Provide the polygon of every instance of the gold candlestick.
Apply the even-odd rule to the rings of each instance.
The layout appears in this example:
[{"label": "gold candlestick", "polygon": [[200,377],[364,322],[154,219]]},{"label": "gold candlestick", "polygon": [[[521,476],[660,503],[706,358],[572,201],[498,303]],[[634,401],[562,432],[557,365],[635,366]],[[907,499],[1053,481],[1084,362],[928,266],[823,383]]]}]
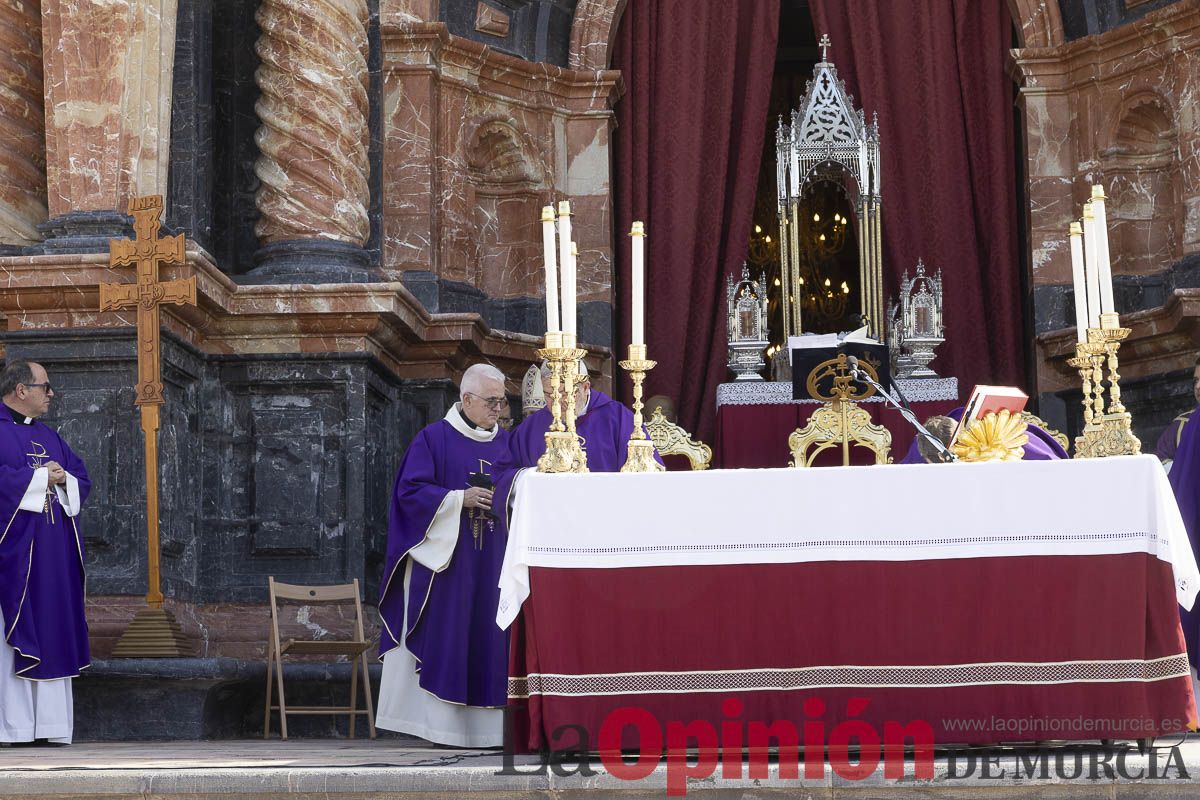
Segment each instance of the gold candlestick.
[{"label": "gold candlestick", "polygon": [[[1129,335],[1131,329],[1119,327],[1119,315],[1113,313],[1101,314],[1101,327],[1087,330],[1087,342],[1077,344],[1075,358],[1069,360],[1068,364],[1079,369],[1083,381],[1085,424],[1082,433],[1075,441],[1075,456],[1079,459],[1141,453],[1141,441],[1132,433],[1131,416],[1121,401],[1117,354],[1121,341]],[[1107,366],[1107,406],[1105,400],[1104,371]]]},{"label": "gold candlestick", "polygon": [[575,347],[575,335],[559,332],[547,332],[546,337],[546,346],[537,352],[538,356],[546,361],[550,368],[550,396],[546,399],[552,414],[552,423],[545,435],[546,449],[538,461],[537,470],[548,473],[587,472],[586,457],[575,429],[575,413],[574,388],[578,380],[578,361],[587,352]]},{"label": "gold candlestick", "polygon": [[647,351],[645,344],[630,344],[628,350],[628,359],[619,362],[620,367],[630,373],[633,384],[633,397],[634,427],[627,448],[627,459],[620,472],[663,472],[666,468],[654,458],[655,448],[643,430],[643,419],[642,410],[644,406],[642,399],[643,390],[642,385],[648,371],[656,367],[656,361],[646,359]]}]

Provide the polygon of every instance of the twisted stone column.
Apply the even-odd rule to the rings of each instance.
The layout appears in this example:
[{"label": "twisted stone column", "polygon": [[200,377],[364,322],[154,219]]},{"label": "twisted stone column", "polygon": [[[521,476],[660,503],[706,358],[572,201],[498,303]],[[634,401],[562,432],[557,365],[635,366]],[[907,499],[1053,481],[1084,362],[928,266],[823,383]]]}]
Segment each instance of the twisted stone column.
[{"label": "twisted stone column", "polygon": [[262,94],[255,108],[262,124],[255,135],[260,154],[254,169],[261,182],[255,201],[261,216],[255,231],[264,247],[257,259],[264,268],[288,262],[290,271],[296,272],[297,258],[309,267],[366,266],[365,254],[361,249],[369,234],[369,204],[367,27],[368,9],[365,0],[263,0],[256,15],[262,32],[255,48],[262,62],[255,77]]},{"label": "twisted stone column", "polygon": [[0,244],[23,245],[34,243],[41,238],[36,227],[47,218],[41,32],[41,15],[38,0],[8,0],[0,3]]}]

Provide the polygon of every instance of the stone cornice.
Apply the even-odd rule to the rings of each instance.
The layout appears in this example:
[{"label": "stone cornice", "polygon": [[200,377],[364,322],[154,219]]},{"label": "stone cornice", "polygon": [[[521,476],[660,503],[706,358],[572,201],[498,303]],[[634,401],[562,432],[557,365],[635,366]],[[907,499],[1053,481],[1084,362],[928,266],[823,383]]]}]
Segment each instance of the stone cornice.
[{"label": "stone cornice", "polygon": [[[1011,54],[1019,73],[1025,78],[1024,93],[1050,93],[1070,90],[1084,83],[1112,81],[1146,68],[1146,50],[1166,44],[1171,40],[1192,37],[1191,42],[1200,48],[1200,0],[1180,0],[1137,21],[1104,33],[1085,37],[1057,47],[1014,49]],[[1174,46],[1158,55],[1156,60],[1164,60],[1189,47]]]},{"label": "stone cornice", "polygon": [[[1200,339],[1200,288],[1176,289],[1163,306],[1121,315],[1121,325],[1131,329],[1131,334],[1120,346],[1120,373],[1123,378],[1149,377],[1180,369],[1191,368]],[[1069,328],[1041,334],[1035,339],[1046,361],[1064,375],[1077,375],[1076,371],[1064,362],[1075,355],[1076,330]]]},{"label": "stone cornice", "polygon": [[[186,265],[162,269],[161,279],[197,277],[197,307],[163,307],[163,326],[202,352],[235,354],[362,353],[376,357],[385,368],[400,378],[454,378],[477,359],[485,358],[510,374],[519,376],[534,359],[540,337],[493,330],[475,313],[430,314],[401,283],[294,285],[239,285],[217,269],[208,254],[189,241]],[[100,282],[130,282],[128,271],[113,272],[105,254],[0,257],[0,311],[6,331],[133,326],[134,312],[98,312]],[[612,359],[608,348],[589,347],[588,365],[599,372]]]},{"label": "stone cornice", "polygon": [[496,93],[511,102],[522,94],[547,96],[554,99],[519,103],[530,107],[566,107],[576,113],[599,112],[606,113],[625,91],[620,72],[612,70],[574,70],[540,62],[532,62],[497,51],[485,45],[450,34],[444,23],[433,23],[385,21],[380,27],[385,72],[438,71],[442,81],[454,82],[478,92],[487,92],[489,85],[497,87]]}]

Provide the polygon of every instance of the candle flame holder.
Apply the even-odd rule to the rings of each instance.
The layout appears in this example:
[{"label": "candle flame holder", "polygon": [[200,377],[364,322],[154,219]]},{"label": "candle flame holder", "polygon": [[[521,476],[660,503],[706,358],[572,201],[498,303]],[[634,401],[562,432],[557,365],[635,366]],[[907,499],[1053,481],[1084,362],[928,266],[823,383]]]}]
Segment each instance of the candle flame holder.
[{"label": "candle flame holder", "polygon": [[[1100,327],[1087,329],[1087,341],[1076,345],[1076,356],[1066,362],[1079,371],[1082,382],[1085,427],[1075,441],[1075,457],[1080,458],[1141,454],[1141,441],[1132,433],[1131,416],[1121,402],[1117,355],[1121,342],[1131,333],[1130,329],[1120,327],[1119,315],[1114,313],[1100,314]],[[1107,388],[1105,372],[1107,368]]]},{"label": "candle flame holder", "polygon": [[575,386],[579,383],[578,362],[587,352],[577,347],[575,335],[561,332],[546,332],[545,347],[537,351],[537,355],[548,363],[551,371],[550,382],[550,396],[546,399],[552,414],[552,423],[545,435],[546,449],[537,464],[538,471],[546,473],[579,473],[588,472],[586,454],[582,447],[575,425]]},{"label": "candle flame holder", "polygon": [[633,400],[634,426],[627,448],[627,459],[620,472],[665,472],[665,467],[654,458],[655,450],[653,442],[648,438],[643,429],[643,385],[647,372],[655,367],[657,362],[646,358],[647,350],[645,344],[631,344],[628,348],[628,359],[618,363],[620,367],[630,373],[633,384]]}]

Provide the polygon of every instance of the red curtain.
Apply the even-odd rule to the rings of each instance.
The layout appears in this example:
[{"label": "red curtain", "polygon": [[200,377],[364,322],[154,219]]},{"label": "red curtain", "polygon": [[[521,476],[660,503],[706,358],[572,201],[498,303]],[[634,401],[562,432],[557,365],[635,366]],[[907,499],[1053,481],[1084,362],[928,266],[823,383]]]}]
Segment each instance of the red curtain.
[{"label": "red curtain", "polygon": [[913,271],[919,257],[944,273],[947,338],[932,366],[943,376],[958,376],[964,397],[974,383],[1024,385],[1024,331],[1017,235],[1017,212],[1013,126],[1013,84],[1006,71],[1013,24],[1005,3],[970,0],[927,0],[899,3],[894,0],[811,0],[816,35],[829,34],[833,44],[828,53],[857,103],[869,116],[877,111],[881,132],[885,275],[888,297],[895,296],[902,271]]},{"label": "red curtain", "polygon": [[[713,441],[716,385],[726,379],[725,275],[739,272],[747,251],[777,45],[780,0],[629,0],[619,27],[611,65],[622,72],[627,92],[616,108],[617,126],[614,138],[618,356],[623,359],[630,334],[628,233],[633,219],[646,221],[646,336],[650,357],[659,362],[647,381],[647,394],[664,393],[676,399],[680,424],[704,440]],[[628,379],[621,375],[618,383],[628,388]]]}]

